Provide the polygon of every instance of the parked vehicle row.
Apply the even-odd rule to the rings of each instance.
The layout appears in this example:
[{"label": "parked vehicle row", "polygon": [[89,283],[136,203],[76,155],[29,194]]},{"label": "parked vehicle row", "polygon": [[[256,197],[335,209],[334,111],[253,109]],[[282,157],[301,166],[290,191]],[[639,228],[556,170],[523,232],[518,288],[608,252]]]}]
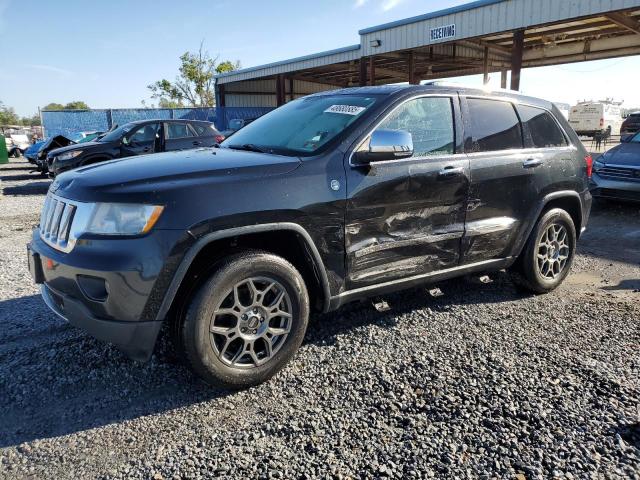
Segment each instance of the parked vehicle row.
[{"label": "parked vehicle row", "polygon": [[[448,278],[508,268],[522,289],[541,294],[555,289],[566,278],[574,257],[576,242],[587,223],[592,198],[588,188],[593,162],[573,130],[552,103],[515,94],[438,86],[385,86],[329,91],[294,100],[245,126],[216,148],[145,156],[133,161],[125,159],[77,168],[58,176],[50,187],[40,222],[28,247],[29,267],[47,305],[57,314],[100,339],[114,343],[134,359],[149,359],[164,321],[169,323],[174,341],[194,370],[208,382],[241,389],[270,378],[287,363],[301,344],[311,311],[332,311],[351,301]],[[191,122],[139,122],[116,130],[94,144],[76,145],[50,153],[54,171],[60,172],[77,159],[90,159],[90,149],[126,153],[178,149],[199,137],[190,133]]]},{"label": "parked vehicle row", "polygon": [[640,202],[640,131],[635,134],[623,137],[620,144],[605,152],[595,161],[593,169],[594,173],[591,180],[591,190],[594,197],[608,199]]},{"label": "parked vehicle row", "polygon": [[589,101],[579,103],[570,109],[569,116],[569,123],[575,132],[580,136],[594,137],[598,134],[608,132],[613,135],[620,134],[623,120],[621,114],[621,103],[608,100],[603,100],[596,102]]}]

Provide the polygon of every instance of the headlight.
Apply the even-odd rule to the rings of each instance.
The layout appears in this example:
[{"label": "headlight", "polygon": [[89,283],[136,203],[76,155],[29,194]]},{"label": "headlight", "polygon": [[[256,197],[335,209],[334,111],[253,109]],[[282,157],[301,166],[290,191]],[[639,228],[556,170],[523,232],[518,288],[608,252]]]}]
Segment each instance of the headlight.
[{"label": "headlight", "polygon": [[97,203],[94,208],[93,213],[87,227],[86,232],[90,233],[106,235],[137,235],[149,232],[153,228],[165,207],[160,206],[132,204],[112,203]]},{"label": "headlight", "polygon": [[61,154],[55,157],[57,158],[57,159],[62,161],[69,160],[78,156],[84,152],[80,150],[76,150],[78,151],[72,151]]}]

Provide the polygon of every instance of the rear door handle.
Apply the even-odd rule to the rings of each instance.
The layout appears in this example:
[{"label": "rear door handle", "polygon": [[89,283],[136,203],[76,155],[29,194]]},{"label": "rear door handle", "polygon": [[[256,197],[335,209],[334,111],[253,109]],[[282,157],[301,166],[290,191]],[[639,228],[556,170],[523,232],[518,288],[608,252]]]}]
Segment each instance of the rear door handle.
[{"label": "rear door handle", "polygon": [[193,145],[196,146],[200,145],[200,142],[198,141],[193,141]]},{"label": "rear door handle", "polygon": [[441,177],[453,177],[462,175],[464,172],[464,167],[460,167],[446,166],[438,172],[438,176]]},{"label": "rear door handle", "polygon": [[537,167],[543,164],[543,160],[539,158],[532,158],[525,160],[523,163],[523,167],[526,168],[532,168]]}]

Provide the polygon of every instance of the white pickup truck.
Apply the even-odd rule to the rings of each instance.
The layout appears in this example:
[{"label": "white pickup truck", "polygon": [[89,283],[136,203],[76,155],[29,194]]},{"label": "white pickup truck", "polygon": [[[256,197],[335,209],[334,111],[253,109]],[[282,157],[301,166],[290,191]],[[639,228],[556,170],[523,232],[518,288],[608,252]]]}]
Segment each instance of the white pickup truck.
[{"label": "white pickup truck", "polygon": [[623,121],[621,114],[621,108],[620,103],[609,101],[602,101],[594,102],[590,101],[580,103],[570,108],[568,121],[571,126],[578,135],[592,137],[609,129],[612,135],[619,135],[621,126]]}]

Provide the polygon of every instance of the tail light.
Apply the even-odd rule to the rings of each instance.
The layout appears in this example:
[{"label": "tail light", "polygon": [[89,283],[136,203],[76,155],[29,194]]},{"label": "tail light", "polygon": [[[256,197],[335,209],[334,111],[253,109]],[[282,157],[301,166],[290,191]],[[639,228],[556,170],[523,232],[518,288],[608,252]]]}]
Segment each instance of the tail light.
[{"label": "tail light", "polygon": [[225,136],[223,135],[217,134],[219,135],[215,135],[215,142],[219,144],[220,143],[221,143],[225,140]]},{"label": "tail light", "polygon": [[587,155],[585,158],[586,170],[588,179],[589,178],[591,178],[593,169],[593,160],[591,155]]},{"label": "tail light", "polygon": [[599,124],[600,127],[603,127],[604,125],[604,118],[601,118]]}]

